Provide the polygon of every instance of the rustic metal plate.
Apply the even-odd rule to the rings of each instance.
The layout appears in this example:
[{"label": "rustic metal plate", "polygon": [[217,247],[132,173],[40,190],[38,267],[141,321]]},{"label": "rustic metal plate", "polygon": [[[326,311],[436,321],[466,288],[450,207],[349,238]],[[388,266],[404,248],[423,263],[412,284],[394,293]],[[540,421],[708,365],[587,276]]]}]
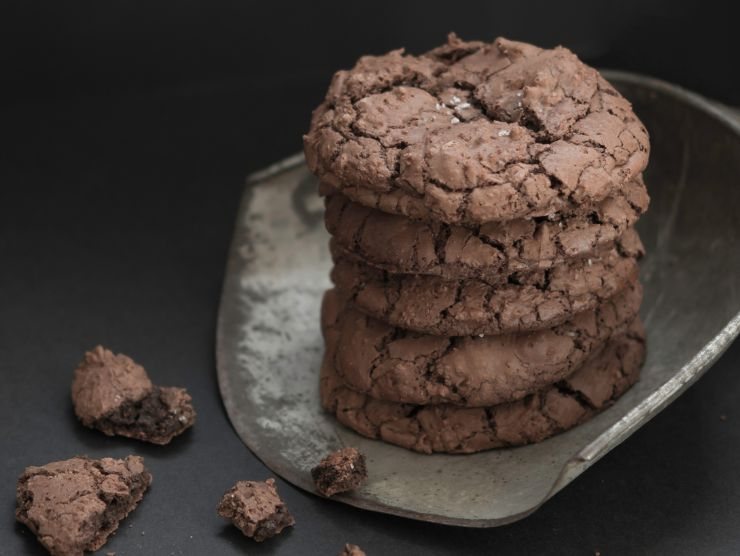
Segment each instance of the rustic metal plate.
[{"label": "rustic metal plate", "polygon": [[622,73],[609,73],[608,78],[626,94],[651,133],[653,149],[647,180],[653,205],[638,226],[648,252],[641,269],[646,294],[642,312],[648,332],[648,355],[641,381],[610,409],[584,425],[537,445],[462,456],[422,455],[358,436],[321,412],[318,399],[318,371],[323,347],[318,323],[321,293],[328,287],[330,260],[315,183],[298,155],[251,177],[242,202],[228,263],[218,322],[217,361],[220,389],[231,421],[244,442],[274,472],[299,487],[313,491],[309,470],[326,452],[346,444],[357,446],[367,455],[371,480],[359,491],[333,498],[355,506],[428,521],[474,527],[497,526],[528,515],[655,415],[705,372],[739,333],[740,318],[740,126],[728,112],[691,93],[662,82]]}]

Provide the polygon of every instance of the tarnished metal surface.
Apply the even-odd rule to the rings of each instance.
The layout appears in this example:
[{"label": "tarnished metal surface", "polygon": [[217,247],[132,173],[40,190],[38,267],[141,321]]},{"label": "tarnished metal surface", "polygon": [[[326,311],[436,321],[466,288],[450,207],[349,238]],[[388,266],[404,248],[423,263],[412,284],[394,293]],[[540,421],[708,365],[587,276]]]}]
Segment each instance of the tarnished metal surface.
[{"label": "tarnished metal surface", "polygon": [[217,346],[218,377],[224,402],[236,430],[247,445],[273,471],[299,487],[313,491],[309,469],[327,452],[342,445],[357,445],[367,456],[371,480],[359,492],[333,498],[352,505],[429,521],[475,527],[497,526],[528,515],[667,405],[709,367],[739,333],[740,318],[740,126],[728,113],[696,96],[665,83],[621,73],[607,75],[632,102],[651,133],[653,150],[647,181],[653,204],[639,226],[648,254],[641,267],[645,293],[643,315],[648,332],[648,355],[641,381],[614,406],[585,425],[537,445],[462,456],[422,455],[357,436],[320,411],[318,396],[318,371],[323,347],[318,323],[321,293],[329,286],[330,259],[315,184],[298,155],[251,178],[245,193],[231,249],[219,315]]}]

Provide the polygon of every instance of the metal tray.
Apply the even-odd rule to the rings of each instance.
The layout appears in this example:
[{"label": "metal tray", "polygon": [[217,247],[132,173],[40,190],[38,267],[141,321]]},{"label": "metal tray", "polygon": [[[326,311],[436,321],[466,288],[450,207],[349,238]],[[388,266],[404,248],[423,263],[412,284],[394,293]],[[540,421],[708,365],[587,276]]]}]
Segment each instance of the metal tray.
[{"label": "metal tray", "polygon": [[321,412],[318,399],[318,371],[323,347],[319,327],[319,305],[322,292],[329,286],[330,257],[315,183],[298,155],[250,177],[241,206],[229,258],[219,314],[217,337],[217,368],[222,397],[234,427],[248,447],[274,472],[302,489],[313,491],[309,470],[326,453],[343,445],[358,446],[368,457],[370,480],[361,490],[332,498],[354,506],[427,521],[473,527],[495,527],[527,516],[659,412],[705,372],[735,338],[740,328],[740,125],[729,112],[689,92],[660,81],[612,71],[606,76],[627,96],[650,131],[653,148],[647,181],[653,204],[638,226],[648,253],[642,265],[645,300],[642,313],[648,332],[648,355],[641,381],[611,408],[580,427],[536,445],[461,456],[419,454],[356,435]]}]

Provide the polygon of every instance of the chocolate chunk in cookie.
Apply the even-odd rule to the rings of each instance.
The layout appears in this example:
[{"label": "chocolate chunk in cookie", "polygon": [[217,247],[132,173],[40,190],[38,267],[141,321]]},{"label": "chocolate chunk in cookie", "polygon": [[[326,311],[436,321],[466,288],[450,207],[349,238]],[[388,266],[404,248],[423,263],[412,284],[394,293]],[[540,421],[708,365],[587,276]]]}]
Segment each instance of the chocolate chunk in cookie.
[{"label": "chocolate chunk in cookie", "polygon": [[328,497],[338,493],[354,490],[363,484],[367,478],[367,470],[364,456],[358,449],[351,447],[346,447],[330,454],[311,470],[311,474],[318,492]]},{"label": "chocolate chunk in cookie", "polygon": [[436,275],[448,279],[475,278],[493,285],[501,284],[514,274],[550,268],[574,258],[585,258],[611,246],[630,229],[647,207],[649,201],[644,184],[639,180],[625,186],[629,194],[611,197],[581,213],[556,220],[542,219],[520,219],[505,223],[489,223],[472,229],[429,221],[416,221],[351,202],[343,195],[332,194],[327,197],[325,219],[327,229],[332,235],[332,251],[335,257],[347,254],[360,258],[363,262],[391,272]]},{"label": "chocolate chunk in cookie", "polygon": [[196,416],[190,395],[182,388],[157,386],[152,383],[144,368],[125,355],[116,354],[100,346],[85,354],[75,373],[72,388],[72,399],[76,415],[85,426],[97,429],[110,436],[120,435],[162,445],[167,444],[175,437],[193,425]]},{"label": "chocolate chunk in cookie", "polygon": [[642,297],[640,283],[635,283],[593,310],[578,314],[574,319],[553,328],[524,333],[486,336],[444,337],[410,332],[390,326],[347,307],[334,289],[326,293],[322,310],[322,323],[325,335],[336,332],[337,346],[333,353],[334,372],[348,387],[374,398],[401,403],[424,404],[448,403],[468,407],[484,407],[520,399],[572,374],[593,352],[599,349],[611,338],[624,332],[637,315]]},{"label": "chocolate chunk in cookie", "polygon": [[274,479],[268,479],[264,482],[248,481],[240,481],[225,493],[217,508],[217,512],[220,516],[229,520],[246,536],[260,542],[279,534],[287,527],[295,525],[295,520],[278,494]]},{"label": "chocolate chunk in cookie", "polygon": [[38,467],[28,467],[18,480],[16,518],[33,532],[44,547],[54,556],[82,556],[84,552],[99,550],[107,541],[108,537],[116,531],[120,522],[138,505],[153,478],[143,465],[143,458],[136,456],[129,456],[124,459],[105,458],[98,460],[81,457],[51,463]]},{"label": "chocolate chunk in cookie", "polygon": [[637,381],[645,353],[644,334],[640,322],[636,321],[628,333],[609,342],[604,349],[594,354],[572,375],[518,401],[485,407],[465,408],[447,404],[420,406],[376,399],[346,387],[336,372],[333,353],[337,346],[338,336],[332,329],[326,331],[326,351],[321,372],[321,397],[323,407],[346,426],[369,438],[375,438],[419,452],[471,453],[488,449],[514,446],[538,442],[582,423],[609,406]]},{"label": "chocolate chunk in cookie", "polygon": [[476,279],[447,280],[438,276],[397,274],[375,268],[353,257],[338,257],[330,276],[342,297],[346,297],[357,310],[393,326],[416,332],[445,336],[486,335],[530,331],[553,327],[573,318],[576,314],[593,309],[637,279],[638,271],[637,259],[617,247],[607,252],[596,254],[591,258],[572,260],[544,271],[532,273],[495,287]]},{"label": "chocolate chunk in cookie", "polygon": [[419,56],[405,55],[400,49],[381,56],[362,56],[353,69],[336,73],[323,103],[316,110],[304,142],[307,165],[325,184],[342,189],[362,188],[383,195],[406,195],[422,205],[435,219],[448,223],[480,223],[556,214],[566,205],[598,202],[616,193],[645,169],[649,151],[648,134],[628,103],[597,71],[583,64],[572,52],[562,47],[548,50],[500,38],[491,43],[466,43],[452,36],[445,46]]}]

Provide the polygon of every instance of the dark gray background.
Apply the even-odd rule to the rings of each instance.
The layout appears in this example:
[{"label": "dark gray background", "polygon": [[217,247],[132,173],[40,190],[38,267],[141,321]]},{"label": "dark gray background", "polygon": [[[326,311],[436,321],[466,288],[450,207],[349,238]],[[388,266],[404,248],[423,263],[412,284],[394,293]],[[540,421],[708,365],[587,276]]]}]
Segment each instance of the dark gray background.
[{"label": "dark gray background", "polygon": [[[222,492],[236,480],[270,476],[232,431],[218,396],[214,365],[214,327],[226,253],[245,174],[297,151],[312,108],[319,102],[333,69],[349,66],[358,55],[404,45],[417,52],[436,45],[451,28],[468,37],[492,39],[498,33],[547,45],[565,43],[592,63],[657,75],[730,103],[740,103],[736,79],[729,70],[738,53],[730,16],[706,2],[681,7],[669,2],[622,2],[618,10],[599,3],[491,3],[474,6],[436,2],[390,7],[372,3],[289,9],[285,3],[209,2],[111,2],[69,3],[5,3],[0,10],[2,78],[0,131],[0,555],[43,553],[30,533],[13,522],[15,479],[25,466],[86,453],[92,456],[142,454],[155,477],[154,488],[101,553],[134,554],[336,554],[345,541],[360,544],[371,554],[647,554],[740,553],[740,462],[737,400],[740,396],[740,344],[735,344],[717,365],[679,400],[526,521],[494,530],[468,530],[430,525],[360,511],[314,497],[280,482],[280,489],[297,519],[297,527],[280,538],[258,546],[224,525],[213,510]],[[194,396],[200,419],[193,430],[164,448],[103,436],[76,424],[68,397],[71,373],[83,352],[98,342],[131,355],[147,367],[157,382],[187,386]]]}]

